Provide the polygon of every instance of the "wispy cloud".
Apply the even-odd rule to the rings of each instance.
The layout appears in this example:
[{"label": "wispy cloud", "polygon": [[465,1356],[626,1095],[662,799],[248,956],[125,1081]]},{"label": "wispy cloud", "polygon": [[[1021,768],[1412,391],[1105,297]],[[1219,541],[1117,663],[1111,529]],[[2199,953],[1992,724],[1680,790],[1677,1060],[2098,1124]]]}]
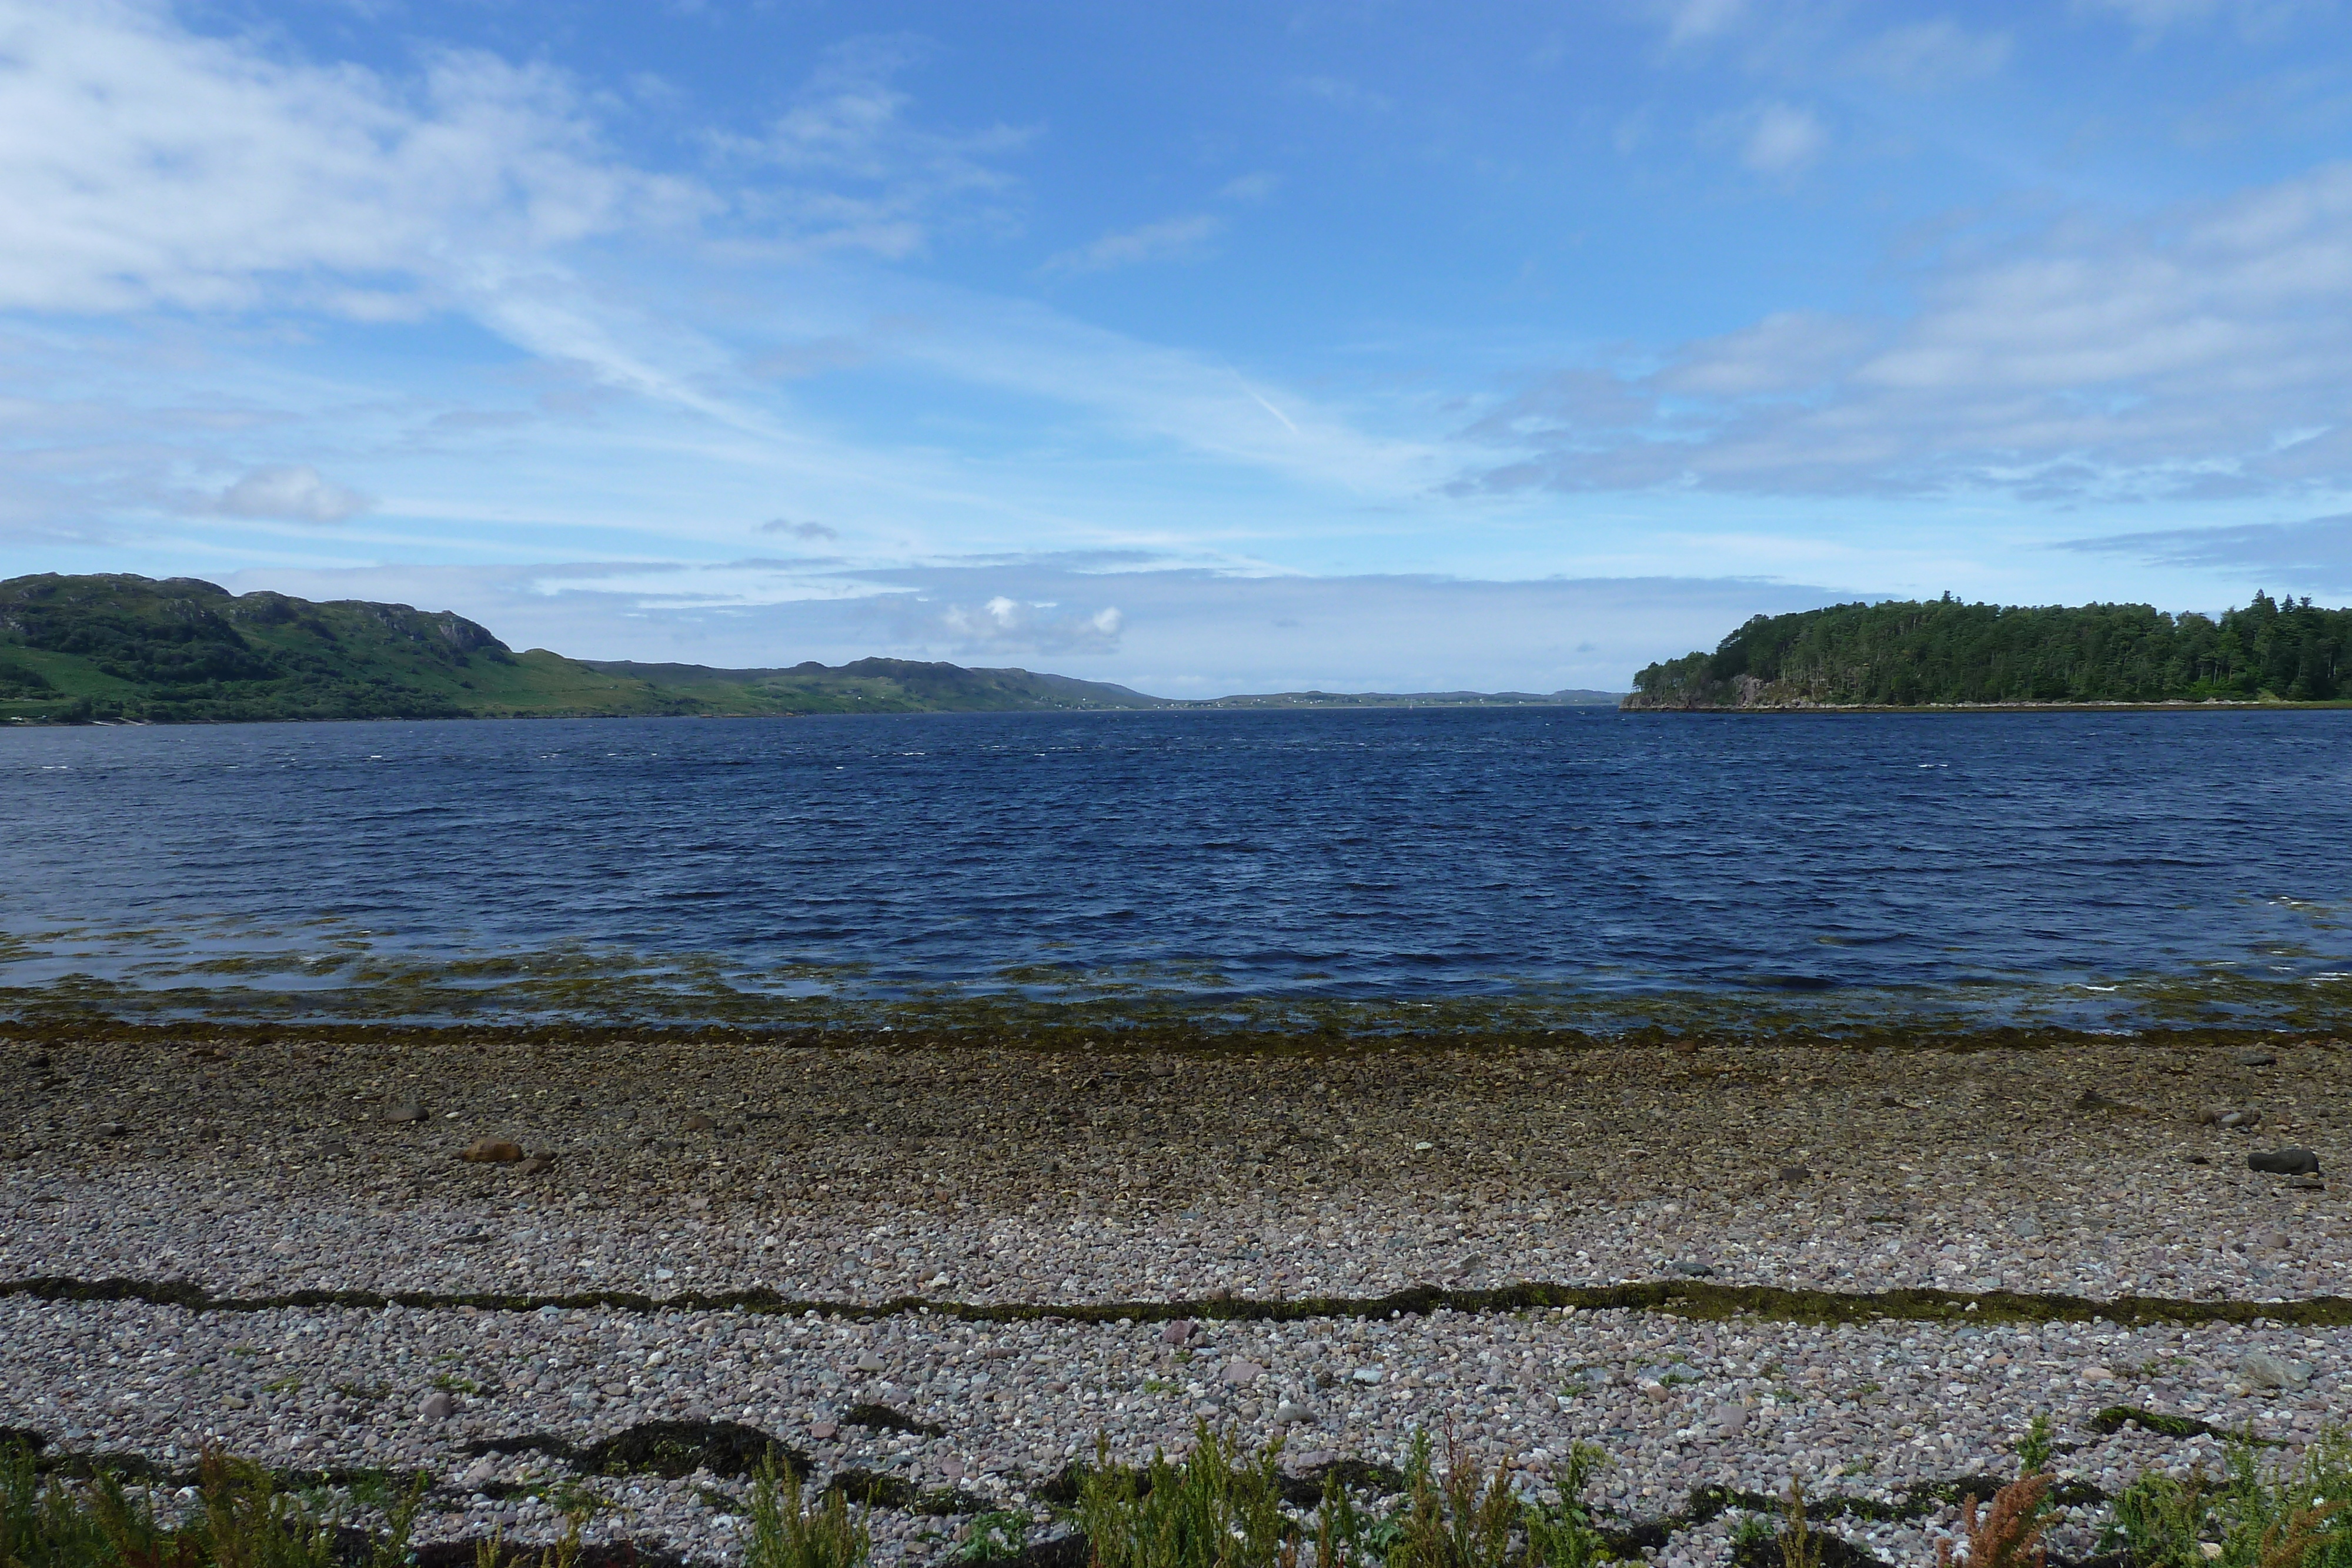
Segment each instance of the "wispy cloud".
[{"label": "wispy cloud", "polygon": [[224,516],[323,524],[340,523],[370,507],[371,498],[323,478],[317,470],[307,465],[263,466],[248,472],[209,499],[208,508]]},{"label": "wispy cloud", "polygon": [[100,312],[156,305],[212,310],[287,301],[362,319],[395,318],[439,304],[452,235],[474,254],[540,251],[625,226],[656,230],[691,222],[712,204],[692,182],[635,170],[608,155],[574,88],[561,72],[456,50],[433,55],[419,76],[399,83],[352,66],[320,67],[275,57],[245,42],[198,37],[177,27],[163,11],[117,0],[51,7],[15,1],[0,8],[0,93],[11,129],[0,144],[0,208],[9,212],[9,242],[0,248],[0,308]]},{"label": "wispy cloud", "polygon": [[1376,113],[1387,113],[1394,108],[1394,99],[1346,79],[1326,75],[1312,75],[1295,78],[1293,85],[1297,90],[1324,102],[1342,109]]},{"label": "wispy cloud", "polygon": [[1664,0],[1659,6],[1666,24],[1670,44],[1684,45],[1698,42],[1723,34],[1742,19],[1747,9],[1745,0]]},{"label": "wispy cloud", "polygon": [[779,517],[761,524],[759,532],[782,534],[803,540],[837,540],[840,536],[838,530],[822,523],[811,520],[799,520]]},{"label": "wispy cloud", "polygon": [[1749,492],[1927,494],[1985,487],[2029,497],[2236,496],[2352,487],[2352,426],[2341,418],[2341,367],[2352,354],[2352,164],[2339,164],[2221,202],[2179,208],[2147,222],[2118,225],[2084,213],[1975,252],[1959,244],[1914,278],[1917,308],[1903,318],[1793,313],[1664,353],[1661,367],[1631,372],[1570,366],[1539,379],[1467,428],[1469,439],[1520,448],[1520,456],[1465,481],[1468,488],[1616,488],[1676,484]]},{"label": "wispy cloud", "polygon": [[1117,649],[1125,619],[1114,605],[1092,611],[1069,610],[1054,601],[1033,602],[998,593],[978,606],[950,604],[937,612],[937,620],[959,653],[1000,656],[1013,653],[1108,653]]},{"label": "wispy cloud", "polygon": [[2337,8],[2328,0],[2074,0],[2078,12],[2118,17],[2137,32],[2144,42],[2154,42],[2168,35],[2193,30],[2224,19],[2242,33],[2257,37],[2276,36],[2303,21],[2324,17]]},{"label": "wispy cloud", "polygon": [[1786,176],[1798,172],[1814,162],[1829,147],[1829,133],[1815,113],[1808,109],[1781,102],[1769,102],[1758,106],[1746,119],[1739,161],[1751,171],[1769,176]]},{"label": "wispy cloud", "polygon": [[1633,668],[1713,643],[1746,617],[1869,596],[1854,590],[1718,578],[1657,577],[1499,581],[1402,573],[1319,577],[1238,573],[1129,556],[1051,554],[864,569],[748,561],[698,567],[650,563],[251,571],[216,574],[233,591],[266,587],[314,598],[367,597],[456,610],[487,625],[513,646],[547,646],[575,656],[676,659],[735,667],[787,665],[810,657],[835,664],[878,652],[907,658],[1014,661],[1178,697],[1283,690],[1621,689]]},{"label": "wispy cloud", "polygon": [[1847,57],[1850,67],[1862,74],[1903,88],[1936,89],[1994,75],[2003,68],[2011,55],[2012,38],[2005,32],[1971,32],[1949,18],[1937,18],[1893,27],[1856,47]]},{"label": "wispy cloud", "polygon": [[979,225],[1007,231],[1018,222],[1013,204],[1019,183],[999,162],[1031,142],[1036,131],[1001,123],[954,132],[917,123],[909,112],[913,99],[896,80],[928,53],[921,39],[890,34],[853,39],[832,47],[787,110],[754,136],[714,132],[713,143],[738,164],[772,166],[790,177],[780,186],[746,188],[734,195],[739,210],[755,234],[811,254],[850,249],[898,259],[923,248],[939,225]]},{"label": "wispy cloud", "polygon": [[1198,214],[1174,217],[1105,235],[1084,246],[1050,256],[1041,269],[1049,274],[1083,274],[1105,271],[1147,262],[1199,258],[1225,229],[1224,220],[1216,214]]},{"label": "wispy cloud", "polygon": [[2126,556],[2147,565],[2212,571],[2277,591],[2337,593],[2352,591],[2352,513],[2317,517],[2295,523],[2246,525],[2114,534],[2063,541],[2055,548],[2072,551]]}]

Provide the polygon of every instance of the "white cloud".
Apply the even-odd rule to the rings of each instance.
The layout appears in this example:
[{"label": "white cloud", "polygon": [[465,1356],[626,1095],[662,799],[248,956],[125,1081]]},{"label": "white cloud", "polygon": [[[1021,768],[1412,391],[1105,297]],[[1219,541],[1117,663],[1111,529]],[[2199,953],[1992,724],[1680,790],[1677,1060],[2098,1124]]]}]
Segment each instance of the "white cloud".
[{"label": "white cloud", "polygon": [[1346,79],[1322,75],[1296,78],[1293,84],[1297,89],[1334,106],[1350,110],[1384,113],[1394,108],[1393,99]]},{"label": "white cloud", "polygon": [[2342,365],[2352,361],[2352,163],[2340,163],[2217,204],[2179,209],[2145,224],[2116,225],[2076,214],[2035,235],[2002,235],[1979,256],[1961,251],[1916,279],[1916,308],[1899,319],[1790,313],[1733,334],[1683,345],[1662,369],[1632,375],[1576,367],[1546,376],[1470,427],[1472,437],[1518,449],[1521,455],[1464,483],[1470,489],[1634,487],[1665,484],[1774,493],[1939,493],[1985,487],[2032,497],[2221,496],[2352,491],[2352,420],[2344,402]]},{"label": "white cloud", "polygon": [[[698,568],[663,564],[369,568],[340,571],[276,570],[208,574],[236,591],[265,587],[316,599],[359,597],[457,610],[518,648],[543,645],[577,657],[679,660],[729,667],[783,666],[812,657],[832,664],[877,653],[917,659],[1009,660],[1175,697],[1288,690],[1624,689],[1641,664],[1711,645],[1745,618],[1871,596],[1858,587],[1819,587],[1721,578],[1620,577],[1504,581],[1410,575],[1245,576],[1156,562],[1049,556],[1015,561],[961,561],[839,572],[830,579],[778,562]],[[1116,601],[1120,609],[1066,610]]]},{"label": "white cloud", "polygon": [[2219,0],[2077,0],[2078,8],[2092,12],[2104,12],[2119,16],[2137,28],[2149,31],[2160,31],[2180,24],[2208,20],[2220,7]]},{"label": "white cloud", "polygon": [[756,137],[717,136],[714,144],[740,161],[772,165],[812,182],[739,197],[747,214],[809,251],[853,249],[898,259],[922,248],[940,221],[973,222],[1003,229],[1013,226],[1009,203],[1017,183],[991,161],[1024,147],[1034,131],[999,124],[967,132],[945,132],[916,125],[908,115],[912,98],[894,79],[923,54],[918,41],[898,35],[856,38],[833,47],[788,110]]},{"label": "white cloud", "polygon": [[2172,33],[2192,31],[2224,17],[2242,34],[2252,37],[2275,37],[2307,17],[2328,17],[2338,8],[2334,0],[2074,0],[2077,11],[2116,16],[2132,27],[2145,43],[2153,44]]},{"label": "white cloud", "polygon": [[[203,341],[202,408],[159,409],[152,389],[190,382],[111,370],[68,322],[38,371],[8,355],[0,396],[40,412],[37,419],[0,409],[0,525],[13,538],[111,535],[124,517],[211,508],[184,488],[189,467],[223,463],[236,423],[275,423],[289,462],[399,423],[362,371],[346,386],[275,374],[256,342],[162,319],[158,310],[332,311],[370,319],[459,312],[567,377],[571,420],[594,398],[615,439],[672,459],[677,448],[642,422],[677,410],[716,426],[695,435],[771,482],[784,475],[888,493],[895,506],[969,505],[971,481],[951,455],[865,449],[779,396],[772,373],[882,359],[909,371],[1064,401],[1110,434],[1348,487],[1419,488],[1431,476],[1426,448],[1364,436],[1339,413],[1286,390],[1255,394],[1224,361],[1087,328],[1053,310],[898,274],[810,259],[814,253],[902,253],[940,225],[988,220],[1013,189],[986,162],[1024,140],[1000,128],[958,137],[923,130],[895,81],[914,56],[903,41],[866,40],[831,55],[772,125],[719,151],[742,183],[730,190],[635,172],[601,141],[594,116],[607,107],[555,70],[441,51],[410,77],[304,61],[252,37],[203,37],[178,25],[163,0],[99,0],[72,7],[0,0],[0,310],[117,313],[135,321],[110,331]],[[1073,271],[1199,253],[1223,220],[1198,214],[1104,237],[1066,258]],[[654,240],[673,270],[650,288],[594,242],[620,231]],[[441,403],[418,417],[438,443],[470,417],[513,428],[528,416],[495,397],[496,412]],[[807,362],[765,366],[740,338],[752,319],[781,338],[818,345]],[[770,269],[779,256],[803,259],[793,289],[769,289],[747,309],[742,260]],[[60,374],[83,386],[98,367],[82,429],[53,434]],[[1244,175],[1226,199],[1249,200],[1266,183]],[[621,413],[614,393],[662,406]]]},{"label": "white cloud", "polygon": [[1670,43],[1677,45],[1692,43],[1720,35],[1740,20],[1746,10],[1745,0],[1670,0],[1664,7]]},{"label": "white cloud", "polygon": [[1855,48],[1849,60],[1861,73],[1903,87],[1933,89],[1994,75],[2006,65],[2012,44],[2007,33],[1971,33],[1948,18],[1937,18],[1895,27]]},{"label": "white cloud", "polygon": [[399,319],[474,301],[518,277],[548,270],[564,248],[602,235],[667,234],[767,256],[853,251],[896,258],[921,248],[940,224],[1006,224],[1013,181],[989,162],[1023,145],[1031,133],[1000,125],[956,135],[916,126],[892,78],[914,53],[902,40],[857,40],[831,51],[790,107],[759,135],[714,138],[733,185],[635,169],[604,142],[594,99],[561,70],[468,51],[435,50],[407,77],[303,60],[245,37],[204,37],[181,26],[165,0],[90,0],[71,6],[0,0],[0,210],[8,213],[7,244],[0,246],[0,308],[101,313],[156,307],[225,309],[295,306],[368,319]]},{"label": "white cloud", "polygon": [[326,524],[340,523],[371,507],[369,497],[324,479],[315,469],[304,465],[258,467],[246,474],[212,498],[208,509],[229,517]]},{"label": "white cloud", "polygon": [[1198,257],[1224,229],[1224,220],[1214,214],[1193,214],[1169,219],[1103,235],[1083,246],[1057,254],[1043,264],[1047,273],[1077,274],[1098,272],[1145,262]]},{"label": "white cloud", "polygon": [[1016,653],[1104,653],[1116,650],[1125,622],[1119,611],[1110,606],[1091,613],[1065,612],[1057,601],[1026,601],[998,593],[976,608],[951,603],[937,612],[937,624],[946,632],[956,652],[995,657]]},{"label": "white cloud", "polygon": [[761,525],[760,532],[784,534],[803,540],[836,540],[839,537],[838,530],[819,522],[779,517]]},{"label": "white cloud", "polygon": [[2352,515],[2336,515],[2289,524],[2242,525],[2108,535],[2064,541],[2056,548],[2074,551],[2131,556],[2151,564],[2209,572],[2275,591],[2338,594],[2352,592]]},{"label": "white cloud", "polygon": [[1810,110],[1773,101],[1759,107],[1752,115],[1741,148],[1741,162],[1751,170],[1772,177],[1796,173],[1813,162],[1828,147],[1828,132]]},{"label": "white cloud", "polygon": [[289,297],[363,318],[403,314],[420,281],[445,274],[453,236],[473,251],[541,250],[625,225],[665,225],[703,211],[708,199],[688,183],[631,171],[605,154],[569,82],[560,73],[469,53],[438,53],[414,82],[396,84],[353,66],[313,66],[273,57],[245,41],[198,37],[176,26],[164,8],[124,0],[84,0],[72,7],[0,0],[0,209],[8,212],[8,242],[0,247],[0,308],[101,312],[152,305],[233,309]]},{"label": "white cloud", "polygon": [[1257,202],[1270,198],[1281,185],[1281,176],[1271,172],[1258,171],[1238,177],[1227,183],[1218,193],[1220,196],[1230,200]]}]

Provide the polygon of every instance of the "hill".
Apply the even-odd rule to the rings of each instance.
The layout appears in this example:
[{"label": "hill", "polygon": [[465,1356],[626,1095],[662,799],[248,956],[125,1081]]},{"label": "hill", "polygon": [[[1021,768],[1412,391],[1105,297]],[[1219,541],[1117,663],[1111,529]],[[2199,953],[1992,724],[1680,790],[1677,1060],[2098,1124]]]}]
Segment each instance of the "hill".
[{"label": "hill", "polygon": [[1123,686],[1017,669],[970,669],[949,664],[871,658],[843,664],[723,670],[693,664],[572,660],[542,649],[516,653],[483,626],[453,613],[356,601],[317,602],[268,591],[235,595],[197,578],[45,574],[0,580],[0,721],[53,723],[128,720],[152,723],[330,719],[1119,710],[1184,708],[1470,706],[1614,702],[1612,694],[1287,694],[1190,701],[1154,697]]},{"label": "hill", "polygon": [[1031,711],[1062,709],[1145,709],[1182,706],[1118,685],[1017,669],[971,669],[955,665],[876,657],[831,667],[812,661],[786,668],[735,670],[688,664],[578,660],[583,667],[612,676],[640,681],[698,704],[698,711],[732,714]]},{"label": "hill", "polygon": [[2257,595],[2250,604],[2212,618],[2192,613],[2175,616],[2136,604],[2007,608],[1953,600],[1857,603],[1751,620],[1724,638],[1713,653],[1698,652],[1641,670],[1623,706],[1630,709],[1724,709],[1866,706],[1907,706],[1974,704],[2165,703],[2226,701],[2326,702],[2352,699],[2352,612]]},{"label": "hill", "polygon": [[1393,694],[1388,693],[1327,693],[1314,690],[1265,695],[1242,695],[1187,701],[1171,706],[1213,708],[1288,708],[1476,706],[1608,706],[1620,703],[1620,694],[1570,688],[1546,695],[1513,692],[1486,693],[1464,691]]},{"label": "hill", "polygon": [[516,653],[483,626],[455,614],[355,601],[316,602],[267,591],[236,595],[200,579],[44,575],[0,580],[0,717],[37,723],[129,719],[142,722],[1007,710],[1165,706],[1125,688],[1016,670],[966,670],[951,665],[870,659],[835,670],[811,664],[779,671],[714,671],[688,665],[595,664],[541,650]]}]

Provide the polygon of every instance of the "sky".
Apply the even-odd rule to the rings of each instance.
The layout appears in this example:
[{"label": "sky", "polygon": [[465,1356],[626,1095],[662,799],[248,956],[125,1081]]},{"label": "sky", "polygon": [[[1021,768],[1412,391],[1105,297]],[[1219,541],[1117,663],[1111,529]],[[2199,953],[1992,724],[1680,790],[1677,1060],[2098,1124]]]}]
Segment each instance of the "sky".
[{"label": "sky", "polygon": [[2070,0],[1958,6],[1733,0],[944,5],[887,0],[0,0],[0,573],[119,571],[460,611],[512,643],[584,656],[761,666],[878,654],[1052,670],[1178,696],[1288,689],[1625,689],[1636,668],[1713,643],[1748,616],[1885,595],[2217,611],[2258,591],[2352,600],[2352,9],[2323,0]]}]

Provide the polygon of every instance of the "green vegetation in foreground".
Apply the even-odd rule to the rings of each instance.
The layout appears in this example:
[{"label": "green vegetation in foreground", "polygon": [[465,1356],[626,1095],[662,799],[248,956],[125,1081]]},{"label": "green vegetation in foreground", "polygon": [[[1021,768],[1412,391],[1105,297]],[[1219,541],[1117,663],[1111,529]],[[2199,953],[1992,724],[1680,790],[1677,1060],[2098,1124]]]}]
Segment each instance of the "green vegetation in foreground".
[{"label": "green vegetation in foreground", "polygon": [[1524,1491],[1507,1464],[1487,1476],[1457,1447],[1442,1479],[1433,1464],[1428,1433],[1416,1431],[1403,1472],[1374,1484],[1397,1484],[1399,1502],[1391,1513],[1357,1506],[1337,1465],[1326,1470],[1319,1498],[1307,1509],[1290,1500],[1279,1463],[1280,1437],[1247,1457],[1204,1423],[1197,1428],[1193,1448],[1181,1462],[1158,1453],[1140,1471],[1114,1466],[1100,1444],[1096,1463],[1080,1479],[1075,1520],[1095,1568],[1288,1568],[1309,1561],[1322,1568],[1589,1568],[1619,1556],[1581,1499],[1603,1454],[1582,1443],[1549,1479],[1550,1497]]},{"label": "green vegetation in foreground", "polygon": [[[2019,1441],[2015,1479],[1978,1478],[1912,1488],[1897,1500],[1808,1496],[1793,1479],[1780,1498],[1704,1486],[1679,1514],[1643,1522],[1610,1518],[1585,1500],[1605,1453],[1582,1443],[1544,1477],[1498,1463],[1489,1475],[1456,1445],[1441,1474],[1426,1431],[1415,1432],[1402,1470],[1346,1460],[1324,1469],[1319,1486],[1283,1473],[1278,1437],[1253,1453],[1203,1424],[1181,1460],[1157,1454],[1139,1469],[1112,1465],[1106,1451],[1043,1489],[1080,1535],[1076,1560],[1102,1568],[1592,1568],[1659,1552],[1673,1532],[1731,1514],[1734,1559],[1743,1568],[1812,1568],[1872,1561],[1823,1527],[1831,1519],[1916,1520],[1962,1501],[1958,1525],[1970,1568],[2028,1568],[2044,1560],[2043,1535],[2060,1506],[2109,1500],[2083,1483],[2061,1483],[2047,1467],[2055,1448],[2041,1417]],[[419,1473],[404,1491],[379,1477],[342,1488],[289,1492],[259,1464],[206,1454],[191,1506],[157,1508],[161,1479],[136,1486],[99,1464],[82,1479],[40,1472],[29,1446],[0,1446],[0,1568],[399,1568],[416,1560],[409,1539],[430,1479]],[[2249,1443],[2228,1444],[2221,1470],[2145,1471],[2112,1500],[2097,1548],[2130,1568],[2352,1568],[2352,1447],[2330,1430],[2292,1464],[2269,1462]],[[873,1556],[870,1531],[838,1484],[808,1500],[798,1475],[766,1461],[751,1477],[743,1568],[862,1568]],[[600,1505],[589,1489],[568,1487],[564,1538],[535,1553],[504,1547],[497,1535],[472,1544],[476,1568],[572,1568],[581,1557],[581,1529]],[[1034,1521],[1025,1511],[1000,1511],[977,1518],[954,1560],[970,1563],[1017,1561]]]},{"label": "green vegetation in foreground", "polygon": [[268,591],[236,595],[197,579],[47,574],[0,580],[0,723],[184,722],[460,717],[802,715],[1335,706],[1591,706],[1615,702],[1612,693],[1288,694],[1188,701],[1152,697],[1118,685],[1018,669],[970,669],[948,664],[871,658],[835,667],[810,662],[785,668],[716,669],[689,664],[572,660],[542,649],[516,653],[484,627],[456,614],[354,601],[315,602]]},{"label": "green vegetation in foreground", "polygon": [[2174,617],[2143,604],[2007,608],[1953,600],[1853,604],[1748,621],[1716,647],[1641,671],[1628,708],[1765,708],[1827,706],[1908,706],[1974,704],[2061,704],[2352,701],[2352,609],[2331,610],[2257,593],[2250,604],[2211,619],[2193,612]]},{"label": "green vegetation in foreground", "polygon": [[[131,1488],[119,1470],[102,1468],[79,1483],[56,1472],[42,1478],[32,1448],[21,1441],[0,1446],[0,1568],[402,1568],[412,1560],[408,1542],[428,1479],[420,1472],[404,1491],[395,1492],[378,1477],[349,1490],[345,1509],[332,1508],[323,1487],[302,1495],[281,1490],[271,1472],[257,1463],[207,1450],[198,1470],[194,1506],[159,1513],[155,1484]],[[568,1568],[577,1547],[576,1531],[561,1568]],[[381,1521],[378,1530],[363,1530],[360,1520]]]}]

